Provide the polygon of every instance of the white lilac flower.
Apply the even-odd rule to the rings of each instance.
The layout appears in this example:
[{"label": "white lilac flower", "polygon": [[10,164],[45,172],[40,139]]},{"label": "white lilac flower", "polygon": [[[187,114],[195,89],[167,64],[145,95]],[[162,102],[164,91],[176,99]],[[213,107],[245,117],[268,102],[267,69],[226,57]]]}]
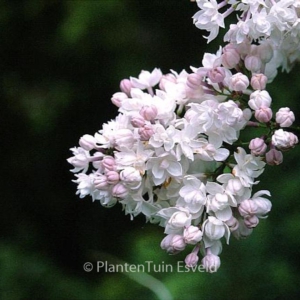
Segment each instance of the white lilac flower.
[{"label": "white lilac flower", "polygon": [[162,76],[162,73],[160,69],[156,68],[150,73],[149,71],[141,71],[138,78],[132,77],[130,77],[130,80],[134,88],[135,87],[141,89],[143,89],[155,86],[157,84],[158,84]]}]

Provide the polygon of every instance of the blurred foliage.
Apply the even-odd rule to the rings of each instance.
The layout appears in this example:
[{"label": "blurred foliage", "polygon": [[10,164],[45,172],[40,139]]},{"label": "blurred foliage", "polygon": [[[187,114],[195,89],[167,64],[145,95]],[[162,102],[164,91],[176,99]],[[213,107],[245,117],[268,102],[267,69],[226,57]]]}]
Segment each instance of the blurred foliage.
[{"label": "blurred foliage", "polygon": [[[260,189],[268,189],[272,192],[273,208],[267,220],[261,220],[261,224],[247,240],[236,241],[232,238],[230,246],[224,245],[221,268],[216,274],[167,272],[151,272],[152,279],[141,274],[139,279],[149,281],[148,288],[138,282],[137,277],[122,273],[84,272],[83,262],[100,260],[108,256],[133,264],[142,264],[146,261],[176,265],[178,260],[183,260],[185,255],[169,256],[159,247],[164,230],[146,223],[141,216],[131,222],[118,205],[108,210],[88,199],[80,200],[75,194],[76,188],[66,160],[70,155],[69,149],[77,144],[79,137],[86,133],[92,134],[101,128],[101,124],[116,116],[116,110],[110,102],[111,95],[118,90],[119,80],[138,75],[141,69],[150,70],[158,66],[166,73],[170,68],[179,71],[194,66],[199,66],[204,52],[217,52],[219,40],[207,45],[200,32],[192,24],[191,16],[198,10],[195,4],[185,0],[165,0],[142,1],[134,0],[65,1],[43,0],[10,1],[0,2],[1,45],[0,54],[2,124],[1,129],[2,144],[0,149],[3,160],[1,186],[2,196],[0,254],[0,298],[8,300],[27,299],[157,299],[157,294],[149,288],[150,284],[161,292],[159,283],[169,290],[174,299],[282,299],[299,297],[300,266],[299,251],[300,246],[299,163],[300,147],[285,154],[284,164],[276,168],[267,168],[261,179]],[[299,66],[288,75],[281,73],[270,87],[274,108],[289,106],[300,120],[299,100],[300,84]]]}]

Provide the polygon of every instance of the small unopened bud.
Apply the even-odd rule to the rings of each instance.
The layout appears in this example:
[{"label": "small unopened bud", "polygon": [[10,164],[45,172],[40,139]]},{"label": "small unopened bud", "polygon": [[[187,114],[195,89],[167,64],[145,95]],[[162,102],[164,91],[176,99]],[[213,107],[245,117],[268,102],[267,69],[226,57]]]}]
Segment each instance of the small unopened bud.
[{"label": "small unopened bud", "polygon": [[84,149],[88,151],[89,151],[95,148],[96,146],[96,141],[94,137],[90,135],[86,134],[82,136],[79,141],[79,145]]},{"label": "small unopened bud", "polygon": [[102,161],[102,165],[106,170],[111,171],[115,170],[116,166],[116,163],[114,158],[110,156],[105,156]]},{"label": "small unopened bud", "polygon": [[184,239],[187,244],[190,244],[194,245],[200,241],[201,241],[203,235],[201,231],[198,227],[192,225],[185,228],[183,233]]},{"label": "small unopened bud", "polygon": [[246,90],[247,89],[249,85],[249,81],[248,77],[241,73],[235,73],[229,80],[229,88],[234,91],[242,91],[242,92]]},{"label": "small unopened bud", "polygon": [[97,177],[96,175],[93,182],[96,189],[103,190],[104,188],[104,190],[108,188],[108,184],[107,177],[105,175],[99,174]]},{"label": "small unopened bud", "polygon": [[251,154],[256,155],[262,155],[266,152],[267,146],[262,138],[255,138],[250,141],[249,148],[251,150]]},{"label": "small unopened bud", "polygon": [[223,48],[222,63],[222,65],[226,68],[231,69],[237,66],[240,60],[240,56],[237,50],[230,44],[229,44]]},{"label": "small unopened bud", "polygon": [[251,78],[251,85],[253,89],[258,90],[263,90],[267,87],[266,86],[268,79],[266,75],[262,74],[253,74]]},{"label": "small unopened bud", "polygon": [[252,215],[256,213],[257,207],[256,203],[252,200],[248,200],[250,199],[246,200],[243,200],[240,204],[238,208],[240,215],[244,217],[248,215]]},{"label": "small unopened bud", "polygon": [[178,253],[183,250],[184,250],[186,245],[184,241],[183,236],[175,234],[169,234],[163,239],[160,245],[162,249],[166,250],[169,254],[174,254]]},{"label": "small unopened bud", "polygon": [[154,133],[154,130],[152,125],[148,124],[147,124],[142,127],[138,129],[138,132],[140,136],[140,139],[143,141],[148,141]]},{"label": "small unopened bud", "polygon": [[203,266],[207,272],[212,273],[216,272],[219,268],[221,264],[220,257],[215,255],[211,253],[209,254],[208,254],[203,258],[201,262]]},{"label": "small unopened bud", "polygon": [[272,144],[281,150],[286,150],[292,148],[298,143],[298,139],[296,135],[290,132],[285,131],[282,129],[280,129],[275,131],[272,137]]},{"label": "small unopened bud", "polygon": [[124,198],[128,195],[128,191],[126,187],[121,183],[117,183],[113,188],[112,191],[112,195],[117,198]]},{"label": "small unopened bud", "polygon": [[129,96],[130,94],[131,88],[133,87],[131,81],[128,79],[123,79],[120,83],[120,87],[121,91]]},{"label": "small unopened bud", "polygon": [[258,225],[259,221],[258,217],[255,215],[249,215],[251,216],[246,216],[244,219],[245,226],[248,228],[254,228]]},{"label": "small unopened bud", "polygon": [[165,87],[166,83],[170,82],[172,83],[176,83],[176,78],[173,74],[169,73],[170,74],[163,75],[161,79],[159,84],[159,88],[162,90],[165,90]]},{"label": "small unopened bud", "polygon": [[133,117],[131,120],[132,127],[133,126],[137,128],[141,128],[140,127],[144,126],[145,122],[145,119],[141,116],[136,116],[138,117]]},{"label": "small unopened bud", "polygon": [[112,185],[114,185],[118,183],[120,178],[119,175],[119,173],[115,171],[108,171],[106,174],[107,178],[107,182]]},{"label": "small unopened bud", "polygon": [[197,254],[193,252],[189,254],[188,254],[185,259],[185,263],[187,267],[195,267],[197,265],[199,258]]},{"label": "small unopened bud", "polygon": [[231,218],[225,222],[228,226],[230,230],[231,231],[233,231],[237,230],[239,226],[239,222],[235,217],[231,216]]},{"label": "small unopened bud", "polygon": [[283,161],[283,155],[281,151],[274,149],[272,149],[266,153],[265,158],[266,156],[266,161],[268,165],[278,165],[282,163]]},{"label": "small unopened bud", "polygon": [[224,68],[221,67],[217,67],[210,70],[209,70],[207,75],[211,82],[215,83],[219,83],[223,81],[226,75]]},{"label": "small unopened bud", "polygon": [[203,79],[201,75],[196,73],[191,73],[193,74],[189,74],[187,77],[186,85],[191,89],[195,89],[194,90],[198,89],[202,82],[202,78]]},{"label": "small unopened bud", "polygon": [[267,107],[262,107],[262,108],[255,110],[255,117],[258,121],[263,123],[267,123],[271,120],[272,116],[272,112],[271,108]]},{"label": "small unopened bud", "polygon": [[258,56],[254,55],[247,55],[244,61],[245,65],[246,68],[250,71],[254,73],[258,72],[260,71],[262,66],[262,62],[260,58]]},{"label": "small unopened bud", "polygon": [[125,93],[121,92],[118,92],[114,94],[113,95],[111,99],[112,102],[115,106],[120,107],[121,107],[122,103],[122,101],[128,98],[128,97]]},{"label": "small unopened bud", "polygon": [[281,127],[290,127],[293,123],[295,120],[295,116],[293,112],[287,107],[283,107],[285,108],[280,108],[278,112],[276,114],[276,121],[280,126]]},{"label": "small unopened bud", "polygon": [[150,121],[154,120],[158,113],[157,107],[153,105],[149,106],[145,105],[147,106],[143,106],[139,112],[139,113],[145,120]]}]

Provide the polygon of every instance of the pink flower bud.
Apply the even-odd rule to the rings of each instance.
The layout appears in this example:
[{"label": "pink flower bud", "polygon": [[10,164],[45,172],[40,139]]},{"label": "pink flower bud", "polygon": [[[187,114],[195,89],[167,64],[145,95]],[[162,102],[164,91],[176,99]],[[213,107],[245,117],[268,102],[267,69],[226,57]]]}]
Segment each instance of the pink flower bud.
[{"label": "pink flower bud", "polygon": [[276,114],[276,121],[280,126],[281,127],[290,127],[295,120],[295,118],[294,113],[287,107],[283,107],[285,108],[280,108],[278,112]]},{"label": "pink flower bud", "polygon": [[128,79],[123,79],[120,83],[120,87],[121,91],[129,96],[130,94],[131,88],[133,87],[131,81]]},{"label": "pink flower bud", "polygon": [[225,70],[225,69],[221,67],[217,67],[208,71],[207,75],[211,82],[216,83],[220,83],[224,80],[226,75]]},{"label": "pink flower bud", "polygon": [[145,105],[147,106],[143,106],[139,112],[139,113],[145,120],[150,121],[154,120],[158,113],[157,107],[153,105],[149,106]]},{"label": "pink flower bud", "polygon": [[128,191],[126,187],[121,183],[117,183],[113,188],[112,191],[112,195],[117,198],[124,198],[128,195]]},{"label": "pink flower bud", "polygon": [[119,173],[115,171],[109,171],[106,173],[107,179],[108,184],[114,185],[118,183],[120,178]]},{"label": "pink flower bud", "polygon": [[250,216],[246,216],[244,219],[245,226],[248,228],[254,228],[258,225],[259,221],[258,217],[255,215],[248,215]]},{"label": "pink flower bud", "polygon": [[244,60],[245,66],[248,70],[254,73],[258,72],[260,71],[262,66],[262,62],[260,58],[258,56],[252,55],[247,55]]},{"label": "pink flower bud", "polygon": [[192,73],[187,76],[187,80],[186,83],[187,87],[193,90],[197,90],[201,84],[202,83],[202,79],[203,79],[201,75],[196,73]]},{"label": "pink flower bud", "polygon": [[201,241],[203,233],[202,235],[202,233],[198,227],[191,225],[184,229],[183,235],[184,239],[187,244],[190,244],[194,245],[200,241]]},{"label": "pink flower bud", "polygon": [[221,264],[219,256],[213,255],[215,254],[209,253],[211,254],[207,254],[202,260],[201,263],[207,272],[212,273],[216,272],[220,266]]},{"label": "pink flower bud", "polygon": [[131,120],[132,127],[133,126],[137,128],[141,128],[140,127],[144,126],[145,122],[145,119],[141,116],[136,116],[138,117],[133,117]]},{"label": "pink flower bud", "polygon": [[264,74],[253,74],[251,78],[251,85],[253,89],[258,90],[263,90],[267,87],[266,86],[268,79]]},{"label": "pink flower bud", "polygon": [[140,136],[140,139],[143,141],[148,141],[154,133],[154,130],[152,125],[151,124],[147,124],[142,127],[138,129],[138,132]]},{"label": "pink flower bud", "polygon": [[248,100],[248,104],[253,110],[257,110],[264,107],[270,107],[272,100],[269,94],[266,90],[258,90],[251,93],[250,98],[249,102]]},{"label": "pink flower bud", "polygon": [[110,171],[114,171],[116,169],[116,165],[115,160],[113,157],[109,156],[105,156],[102,161],[102,165],[106,170]]},{"label": "pink flower bud", "polygon": [[228,220],[224,222],[228,225],[228,226],[230,230],[230,231],[234,231],[238,229],[239,225],[239,222],[235,217],[231,216],[232,217]]},{"label": "pink flower bud", "polygon": [[267,146],[262,138],[255,138],[250,141],[249,148],[251,150],[251,154],[256,155],[263,155],[265,152],[267,148]]},{"label": "pink flower bud", "polygon": [[87,135],[82,136],[79,141],[79,145],[84,149],[88,151],[89,151],[95,148],[96,146],[96,141],[94,137],[90,135],[86,134]]},{"label": "pink flower bud", "polygon": [[248,77],[241,73],[235,73],[229,80],[229,88],[234,91],[244,91],[248,88],[249,84],[249,82]]},{"label": "pink flower bud", "polygon": [[96,176],[95,177],[93,182],[96,189],[103,190],[104,188],[104,190],[108,188],[108,184],[107,177],[105,175],[99,174]]},{"label": "pink flower bud", "polygon": [[281,164],[283,160],[283,156],[282,152],[275,149],[272,149],[265,154],[267,164],[272,165],[277,165]]},{"label": "pink flower bud", "polygon": [[161,79],[159,84],[159,88],[162,90],[165,90],[165,87],[166,83],[170,82],[172,83],[176,83],[176,78],[173,74],[169,73],[170,74],[163,75]]},{"label": "pink flower bud", "polygon": [[263,123],[267,123],[271,120],[272,116],[272,110],[268,107],[262,107],[262,108],[255,110],[255,117],[258,121]]},{"label": "pink flower bud", "polygon": [[197,265],[199,258],[197,254],[193,252],[189,254],[188,254],[185,259],[185,263],[187,267],[195,267]]},{"label": "pink flower bud", "polygon": [[184,250],[186,245],[184,241],[183,236],[175,234],[168,234],[162,241],[160,247],[165,250],[170,254],[176,254],[183,250]]},{"label": "pink flower bud", "polygon": [[240,204],[238,208],[240,215],[244,217],[246,216],[255,214],[257,209],[257,206],[253,200],[243,200]]},{"label": "pink flower bud", "polygon": [[128,98],[128,97],[125,93],[121,92],[118,92],[114,94],[113,95],[111,99],[112,102],[115,106],[120,107],[121,107],[122,103],[122,101]]},{"label": "pink flower bud", "polygon": [[236,67],[240,61],[240,56],[238,52],[234,46],[230,44],[227,44],[223,49],[222,61],[222,65],[226,68],[231,69]]}]

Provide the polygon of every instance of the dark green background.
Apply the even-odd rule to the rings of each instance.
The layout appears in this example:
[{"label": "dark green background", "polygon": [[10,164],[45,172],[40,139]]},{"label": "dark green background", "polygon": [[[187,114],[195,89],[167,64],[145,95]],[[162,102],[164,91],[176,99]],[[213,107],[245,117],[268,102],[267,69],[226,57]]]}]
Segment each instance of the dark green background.
[{"label": "dark green background", "polygon": [[[0,298],[9,300],[26,299],[157,299],[154,293],[123,273],[83,272],[83,262],[109,259],[114,262],[120,260],[136,264],[152,261],[158,264],[163,261],[176,267],[177,261],[184,259],[184,255],[170,256],[160,249],[160,241],[164,237],[163,228],[146,223],[142,216],[132,221],[122,211],[119,205],[110,209],[102,208],[98,202],[92,203],[91,198],[80,199],[75,195],[76,189],[67,159],[72,154],[68,149],[76,145],[83,134],[94,134],[107,121],[115,117],[118,111],[110,102],[111,95],[119,90],[119,80],[132,76],[136,77],[142,69],[151,71],[158,66],[165,73],[172,69],[179,71],[200,66],[204,51],[216,53],[220,40],[207,45],[201,32],[193,26],[191,17],[198,10],[196,4],[185,0],[160,0],[152,1],[122,0],[74,1],[0,1],[0,56],[1,146],[0,275]],[[247,240],[237,241],[232,238],[229,246],[224,245],[221,269],[215,274],[193,273],[152,273],[171,293],[175,299],[295,299],[299,293],[300,206],[299,202],[300,146],[284,154],[284,164],[278,167],[268,167],[262,177],[258,188],[271,190],[273,207],[267,219],[262,221]],[[280,74],[269,88],[275,111],[282,106],[290,106],[299,121],[300,69],[298,65],[290,74]]]}]

